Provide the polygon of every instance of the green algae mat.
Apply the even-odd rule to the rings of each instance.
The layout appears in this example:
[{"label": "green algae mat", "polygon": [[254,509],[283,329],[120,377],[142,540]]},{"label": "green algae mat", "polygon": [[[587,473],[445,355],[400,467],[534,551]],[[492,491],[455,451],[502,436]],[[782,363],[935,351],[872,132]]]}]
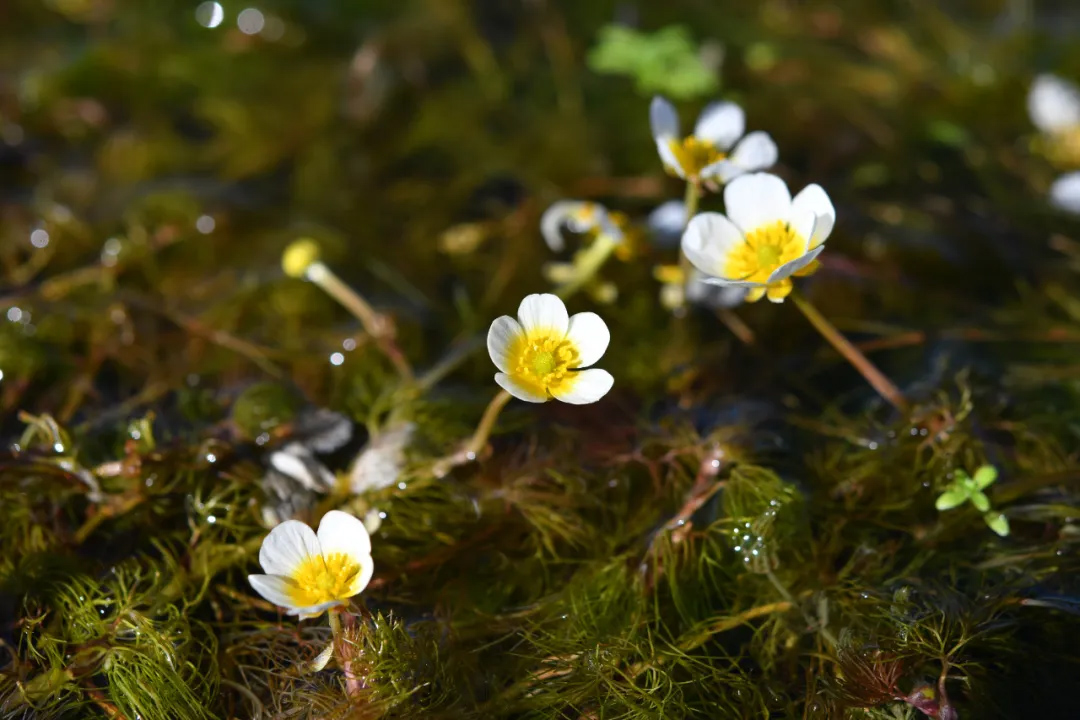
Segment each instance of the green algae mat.
[{"label": "green algae mat", "polygon": [[581,0],[6,0],[0,13],[0,719],[501,718],[591,720],[682,718],[1077,718],[1080,639],[1080,10],[1064,2]]}]

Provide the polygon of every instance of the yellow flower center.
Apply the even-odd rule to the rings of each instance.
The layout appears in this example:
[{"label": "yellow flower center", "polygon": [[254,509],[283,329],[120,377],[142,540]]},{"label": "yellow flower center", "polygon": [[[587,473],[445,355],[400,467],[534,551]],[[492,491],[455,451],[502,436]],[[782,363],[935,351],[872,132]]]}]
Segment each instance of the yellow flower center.
[{"label": "yellow flower center", "polygon": [[[803,256],[807,242],[785,222],[777,221],[746,234],[744,242],[731,251],[720,274],[727,278],[754,282],[769,285],[768,292],[771,298],[781,299],[791,291],[791,279],[768,283],[770,275],[781,266]],[[750,290],[747,301],[756,301],[766,293],[766,287]]]},{"label": "yellow flower center", "polygon": [[549,330],[535,330],[522,336],[515,344],[510,351],[512,374],[515,380],[540,395],[550,395],[572,381],[572,370],[580,364],[580,356],[576,347],[562,335]]},{"label": "yellow flower center", "polygon": [[343,600],[353,595],[352,588],[355,579],[361,571],[361,567],[354,558],[343,553],[333,553],[326,555],[311,556],[299,565],[292,575],[289,591],[290,598],[295,607],[309,607],[337,600]]},{"label": "yellow flower center", "polygon": [[1068,169],[1080,167],[1080,125],[1057,132],[1045,138],[1045,153],[1048,159],[1057,166]]},{"label": "yellow flower center", "polygon": [[668,141],[668,145],[676,160],[687,177],[697,177],[704,168],[718,161],[725,159],[726,155],[722,152],[711,142],[692,135],[680,140],[673,138]]}]

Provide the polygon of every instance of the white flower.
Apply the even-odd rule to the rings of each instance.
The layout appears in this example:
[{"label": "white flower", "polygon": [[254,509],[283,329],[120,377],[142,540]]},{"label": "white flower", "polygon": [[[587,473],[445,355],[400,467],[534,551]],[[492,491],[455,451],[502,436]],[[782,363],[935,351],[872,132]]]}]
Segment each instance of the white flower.
[{"label": "white flower", "polygon": [[595,232],[606,236],[616,243],[623,242],[624,233],[610,213],[602,205],[592,202],[569,200],[553,203],[541,217],[541,233],[552,252],[561,252],[565,246],[563,234],[564,228],[576,233],[588,233]]},{"label": "white flower", "polygon": [[383,430],[372,436],[365,447],[355,460],[349,474],[350,490],[355,494],[362,494],[370,491],[379,490],[396,484],[404,466],[406,449],[411,442],[415,429],[414,423],[403,423]]},{"label": "white flower", "polygon": [[1037,76],[1030,89],[1027,100],[1028,111],[1034,125],[1041,131],[1048,134],[1055,134],[1080,126],[1080,87],[1050,73]]},{"label": "white flower", "polygon": [[647,225],[657,245],[663,247],[673,247],[677,245],[688,221],[685,203],[680,200],[669,200],[654,209],[648,216]]},{"label": "white flower", "polygon": [[1035,78],[1028,95],[1027,102],[1029,114],[1033,123],[1044,135],[1035,146],[1053,163],[1062,167],[1080,167],[1080,87],[1054,75],[1044,74]]},{"label": "white flower", "polygon": [[682,239],[682,249],[693,265],[710,277],[707,281],[714,284],[749,287],[746,301],[753,302],[766,295],[772,302],[781,302],[792,290],[791,276],[811,274],[816,268],[812,263],[820,253],[835,223],[835,210],[825,191],[816,184],[809,185],[793,199],[784,181],[769,173],[755,173],[739,177],[725,187],[724,198],[727,215],[716,213],[702,213],[692,219]]},{"label": "white flower", "polygon": [[1052,185],[1049,192],[1051,203],[1059,209],[1076,214],[1080,214],[1080,170],[1060,176]]},{"label": "white flower", "polygon": [[370,537],[362,521],[344,512],[331,510],[322,519],[317,534],[305,523],[294,520],[285,521],[274,528],[263,541],[259,556],[260,565],[267,574],[249,574],[248,579],[253,588],[269,602],[287,609],[288,613],[303,618],[316,617],[329,608],[344,604],[350,598],[360,593],[370,581],[373,571]]},{"label": "white flower", "polygon": [[496,382],[514,397],[529,402],[542,403],[554,398],[570,404],[586,404],[598,401],[612,388],[613,378],[610,373],[599,369],[587,369],[601,358],[608,347],[610,334],[605,322],[596,313],[586,312],[569,317],[563,301],[553,294],[533,294],[524,298],[518,309],[518,320],[508,316],[497,317],[489,329],[487,344],[491,359],[500,371],[495,376]]},{"label": "white flower", "polygon": [[770,167],[778,160],[777,146],[766,132],[757,131],[745,135],[745,114],[739,106],[729,102],[714,102],[707,106],[698,118],[693,134],[683,137],[680,133],[680,123],[674,106],[662,97],[653,97],[650,109],[650,124],[660,157],[668,171],[683,179],[696,180],[715,179],[725,183],[742,174]]}]

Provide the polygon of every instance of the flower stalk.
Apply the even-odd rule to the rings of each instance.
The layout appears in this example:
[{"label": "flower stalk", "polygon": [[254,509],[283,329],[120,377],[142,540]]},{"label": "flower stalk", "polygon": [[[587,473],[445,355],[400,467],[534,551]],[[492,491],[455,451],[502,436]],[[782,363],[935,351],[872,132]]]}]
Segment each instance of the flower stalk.
[{"label": "flower stalk", "polygon": [[345,675],[346,689],[346,695],[350,698],[356,698],[363,689],[363,682],[354,672],[347,648],[348,644],[342,625],[341,615],[342,611],[335,609],[328,613],[330,627],[332,632],[335,651],[342,669]]},{"label": "flower stalk", "polygon": [[798,291],[793,291],[790,296],[796,306],[814,327],[869,383],[880,395],[902,413],[907,413],[910,409],[910,405],[900,390],[861,352],[848,340]]},{"label": "flower stalk", "polygon": [[314,241],[303,239],[290,244],[283,255],[282,266],[286,274],[292,277],[305,279],[317,285],[359,320],[366,334],[373,338],[380,350],[394,366],[400,376],[411,383],[414,377],[411,365],[395,342],[393,326],[386,317],[377,312],[367,300],[342,280],[325,264],[319,259],[319,247]]}]

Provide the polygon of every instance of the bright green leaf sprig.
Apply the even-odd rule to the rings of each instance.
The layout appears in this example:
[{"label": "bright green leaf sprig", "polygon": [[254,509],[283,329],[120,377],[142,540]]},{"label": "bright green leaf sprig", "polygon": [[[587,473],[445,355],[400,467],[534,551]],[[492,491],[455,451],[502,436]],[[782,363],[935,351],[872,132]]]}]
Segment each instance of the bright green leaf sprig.
[{"label": "bright green leaf sprig", "polygon": [[645,33],[620,25],[608,25],[601,29],[597,43],[588,56],[589,67],[596,72],[627,75],[635,79],[637,91],[645,95],[662,94],[679,99],[689,99],[710,95],[718,89],[718,75],[706,65],[687,29],[681,26],[669,26],[652,33]]},{"label": "bright green leaf sprig", "polygon": [[1000,536],[1009,536],[1010,528],[1008,520],[1002,513],[992,511],[990,501],[984,490],[997,480],[997,469],[990,465],[983,465],[977,469],[973,478],[963,470],[956,470],[954,480],[937,499],[935,505],[938,511],[950,510],[968,502],[981,512],[984,520],[990,529]]}]

